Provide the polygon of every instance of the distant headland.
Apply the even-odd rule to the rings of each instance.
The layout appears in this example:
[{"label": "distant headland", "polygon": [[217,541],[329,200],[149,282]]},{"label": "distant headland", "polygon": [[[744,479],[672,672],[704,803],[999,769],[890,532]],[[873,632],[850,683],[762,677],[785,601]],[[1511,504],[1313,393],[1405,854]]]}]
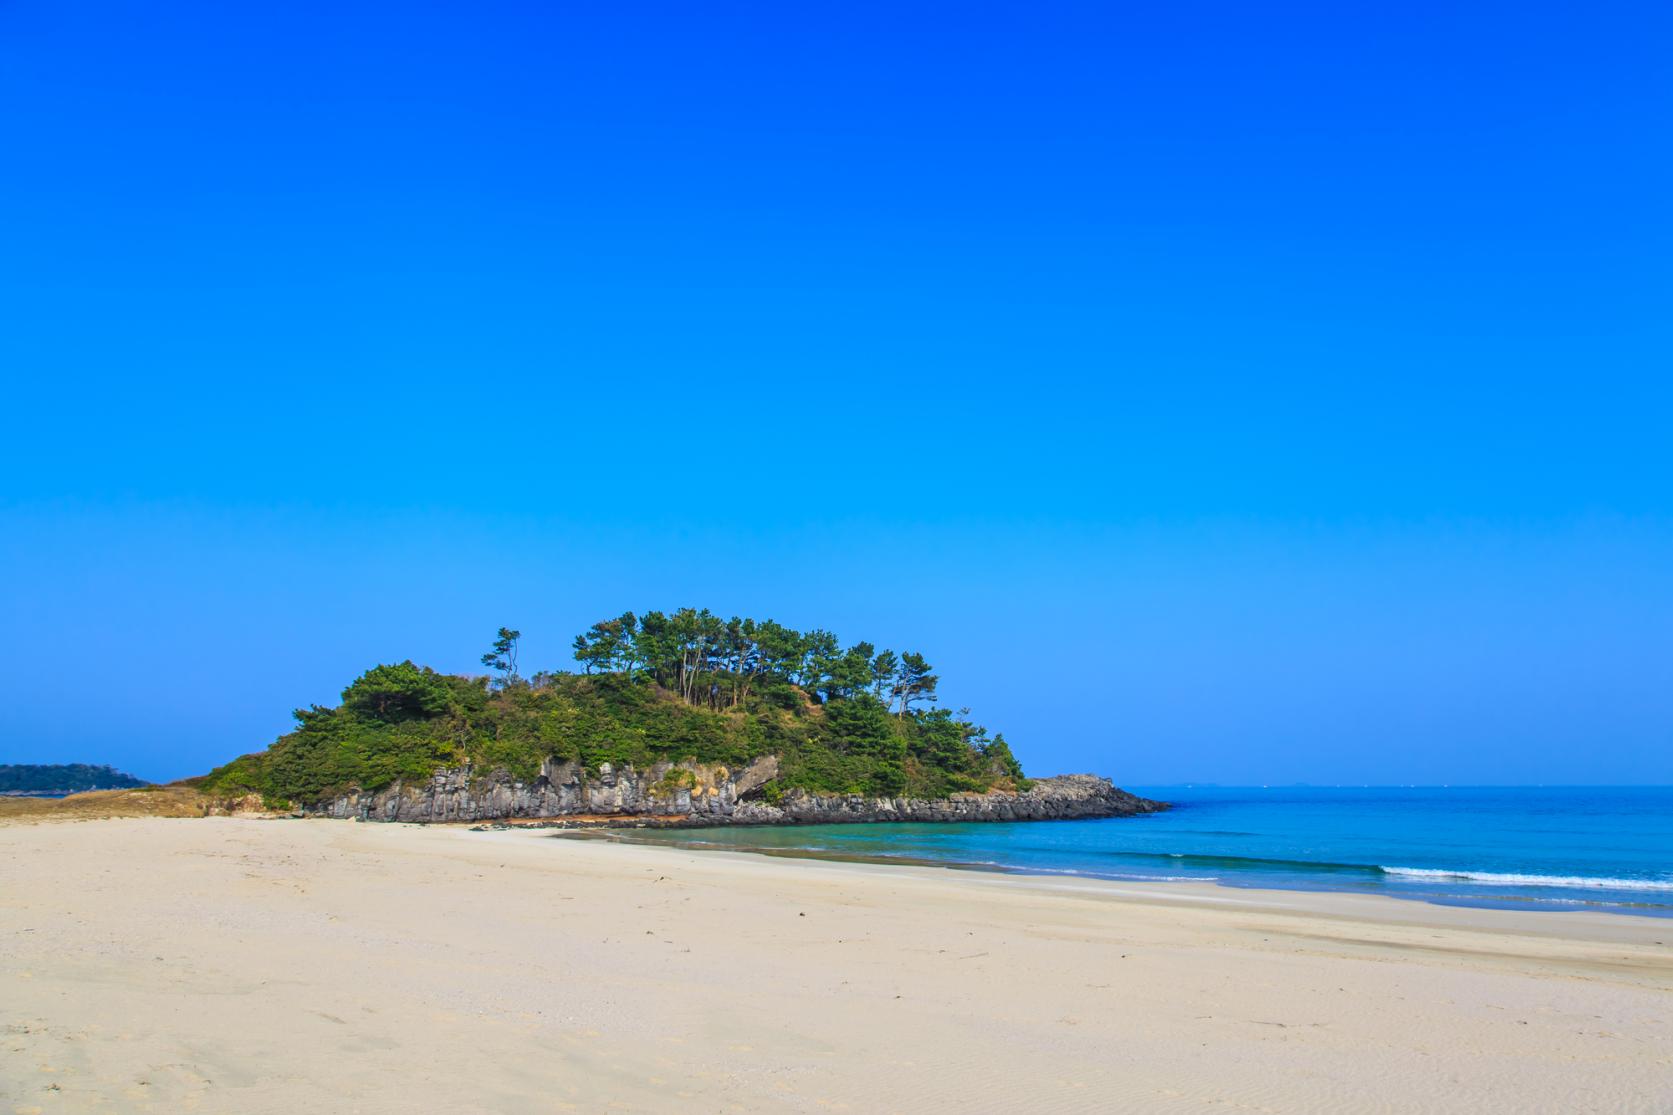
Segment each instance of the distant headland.
[{"label": "distant headland", "polygon": [[0,764],[0,795],[54,797],[89,791],[137,788],[147,786],[146,782],[108,766],[73,763],[69,764]]},{"label": "distant headland", "polygon": [[844,648],[833,633],[688,609],[627,614],[597,623],[572,641],[578,671],[520,672],[518,631],[502,627],[482,660],[487,676],[447,675],[409,661],[373,667],[344,690],[340,705],[295,710],[297,727],[262,752],[246,755],[184,784],[222,801],[243,800],[270,810],[389,821],[542,820],[570,823],[687,825],[909,820],[1026,820],[1130,815],[1166,808],[1089,775],[1029,780],[1005,738],[938,704],[939,677],[921,653],[884,651],[864,640]]}]

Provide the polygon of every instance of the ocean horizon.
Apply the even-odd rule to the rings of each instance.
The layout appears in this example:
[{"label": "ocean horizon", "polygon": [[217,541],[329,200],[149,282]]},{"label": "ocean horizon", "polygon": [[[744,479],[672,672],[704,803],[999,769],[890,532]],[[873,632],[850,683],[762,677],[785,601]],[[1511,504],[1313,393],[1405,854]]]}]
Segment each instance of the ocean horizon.
[{"label": "ocean horizon", "polygon": [[1196,882],[1232,887],[1370,893],[1447,905],[1536,910],[1582,910],[1673,917],[1673,786],[1229,786],[1193,784],[1127,787],[1137,794],[1173,803],[1168,812],[1127,818],[1011,823],[819,825],[688,830],[636,830],[629,839],[688,847],[912,863],[1131,882]]}]

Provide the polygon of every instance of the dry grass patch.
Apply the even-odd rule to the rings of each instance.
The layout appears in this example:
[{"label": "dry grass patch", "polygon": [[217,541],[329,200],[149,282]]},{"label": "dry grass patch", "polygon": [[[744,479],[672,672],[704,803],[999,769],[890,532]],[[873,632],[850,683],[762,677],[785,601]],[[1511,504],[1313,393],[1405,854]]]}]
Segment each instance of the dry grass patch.
[{"label": "dry grass patch", "polygon": [[201,817],[230,811],[227,802],[208,796],[191,787],[169,785],[145,788],[86,792],[59,799],[35,798],[0,798],[0,823],[20,823],[51,821],[75,821],[135,817]]}]

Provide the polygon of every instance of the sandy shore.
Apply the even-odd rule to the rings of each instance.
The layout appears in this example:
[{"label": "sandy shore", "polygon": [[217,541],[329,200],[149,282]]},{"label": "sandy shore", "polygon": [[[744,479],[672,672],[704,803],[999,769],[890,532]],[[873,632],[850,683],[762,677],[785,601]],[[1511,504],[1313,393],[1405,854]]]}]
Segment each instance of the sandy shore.
[{"label": "sandy shore", "polygon": [[119,1111],[216,1112],[855,1111],[1669,1112],[1673,1104],[1673,922],[1624,917],[1447,909],[1378,898],[1239,891],[1183,885],[1104,886],[920,868],[878,867],[551,839],[543,833],[290,821],[144,819],[0,826],[0,1112]]}]

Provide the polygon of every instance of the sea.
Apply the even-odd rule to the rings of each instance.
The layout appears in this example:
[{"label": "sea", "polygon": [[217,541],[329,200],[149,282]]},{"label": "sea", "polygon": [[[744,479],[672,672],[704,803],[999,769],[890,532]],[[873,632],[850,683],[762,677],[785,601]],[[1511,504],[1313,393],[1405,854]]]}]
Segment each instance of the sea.
[{"label": "sea", "polygon": [[1135,793],[1173,803],[1168,812],[1128,818],[1026,823],[870,824],[637,831],[632,839],[685,846],[1070,876],[1130,882],[1195,882],[1231,887],[1353,892],[1452,905],[1538,910],[1591,910],[1649,916],[1673,917],[1673,787],[1230,787],[1192,786],[1128,787]]}]

